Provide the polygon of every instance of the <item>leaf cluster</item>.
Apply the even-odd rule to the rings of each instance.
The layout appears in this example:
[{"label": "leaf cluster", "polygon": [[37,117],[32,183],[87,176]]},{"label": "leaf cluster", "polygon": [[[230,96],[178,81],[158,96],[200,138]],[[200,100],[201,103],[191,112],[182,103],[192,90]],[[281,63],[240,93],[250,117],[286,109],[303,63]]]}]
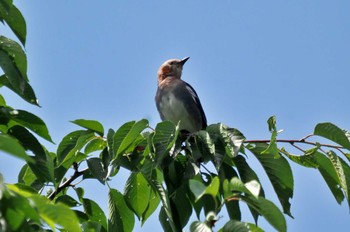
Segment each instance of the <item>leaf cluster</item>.
[{"label": "leaf cluster", "polygon": [[[293,197],[294,183],[290,161],[302,166],[318,170],[338,203],[342,203],[345,199],[349,203],[350,173],[349,163],[350,153],[350,133],[341,129],[329,122],[316,125],[313,134],[299,140],[279,140],[275,117],[269,117],[267,124],[272,137],[268,140],[247,140],[239,130],[228,127],[221,123],[209,125],[206,129],[189,135],[181,132],[178,126],[168,121],[161,122],[152,130],[147,120],[131,121],[116,129],[105,129],[101,123],[93,120],[79,119],[72,121],[79,129],[69,133],[61,141],[54,152],[49,152],[38,139],[52,142],[48,129],[42,119],[32,113],[8,106],[4,97],[0,94],[0,150],[9,155],[22,159],[25,163],[18,175],[18,184],[5,184],[0,173],[0,231],[133,231],[136,219],[144,224],[155,211],[160,206],[159,219],[164,231],[182,231],[185,226],[190,225],[190,231],[211,231],[218,220],[223,220],[216,216],[226,211],[230,219],[218,231],[264,231],[256,225],[258,220],[262,215],[277,231],[287,231],[285,215],[292,216],[290,199]],[[24,50],[26,35],[25,21],[19,10],[13,5],[11,0],[0,0],[0,21],[10,27],[19,42],[0,35],[0,66],[4,74],[0,76],[0,88],[7,87],[27,102],[38,106],[38,101],[27,77],[27,60]],[[85,197],[85,190],[79,186],[78,180],[92,179],[108,189],[108,211],[107,215],[94,200]],[[264,191],[266,184],[260,183],[259,176],[248,163],[247,156],[255,156],[265,171],[279,200],[277,205],[268,199]],[[118,178],[119,169],[129,170],[130,174],[122,191],[110,187],[109,182],[114,178]],[[242,203],[248,205],[255,222],[243,222],[241,212]],[[317,137],[328,140],[330,144],[309,141],[310,137]],[[301,154],[293,154],[289,151],[291,147],[297,148]],[[198,218],[195,222],[189,222],[193,213]],[[297,144],[303,144],[309,148],[302,148]],[[289,147],[280,147],[285,143]]]}]

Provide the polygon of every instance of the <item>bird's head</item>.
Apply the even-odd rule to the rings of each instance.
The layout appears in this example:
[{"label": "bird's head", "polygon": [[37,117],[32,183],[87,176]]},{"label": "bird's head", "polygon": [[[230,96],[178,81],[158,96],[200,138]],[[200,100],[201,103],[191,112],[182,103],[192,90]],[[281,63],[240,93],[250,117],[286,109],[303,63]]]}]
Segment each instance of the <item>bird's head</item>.
[{"label": "bird's head", "polygon": [[190,57],[186,57],[186,58],[180,60],[178,59],[171,59],[164,62],[160,67],[158,71],[158,83],[162,82],[162,81],[168,77],[171,77],[180,79],[181,77],[183,66]]}]

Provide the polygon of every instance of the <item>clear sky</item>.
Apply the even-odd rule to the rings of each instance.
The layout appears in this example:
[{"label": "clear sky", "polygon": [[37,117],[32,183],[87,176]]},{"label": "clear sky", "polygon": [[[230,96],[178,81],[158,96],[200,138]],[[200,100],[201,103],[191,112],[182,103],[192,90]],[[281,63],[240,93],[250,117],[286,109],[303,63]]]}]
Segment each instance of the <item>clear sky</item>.
[{"label": "clear sky", "polygon": [[[35,113],[45,121],[56,144],[68,133],[79,128],[68,122],[79,118],[99,120],[106,128],[116,129],[127,121],[147,118],[153,127],[160,119],[154,103],[157,69],[166,59],[191,57],[184,67],[183,78],[193,86],[199,95],[209,123],[222,122],[243,132],[248,139],[269,139],[266,121],[269,116],[276,115],[279,129],[285,130],[278,138],[297,139],[313,132],[314,126],[320,122],[330,121],[342,128],[350,130],[349,86],[350,88],[350,1],[302,0],[288,1],[226,0],[216,1],[202,0],[180,1],[93,1],[89,0],[63,1],[33,1],[14,1],[27,21],[27,50],[29,78],[43,108],[32,107],[6,90],[5,97],[9,105]],[[343,231],[350,227],[349,212],[346,201],[339,207],[317,170],[300,168],[292,164],[295,181],[295,190],[291,209],[295,219],[287,219],[289,231]],[[81,186],[86,187],[86,196],[98,201],[103,208],[107,209],[107,188],[96,181],[82,181]],[[0,170],[4,175],[7,182],[15,182],[17,173],[24,162],[8,156],[1,155]],[[267,198],[278,202],[270,184],[260,166],[250,154],[248,161],[261,177]],[[135,224],[135,231],[162,231],[155,213],[142,229],[139,224]],[[115,178],[110,186],[122,190],[127,172]],[[273,231],[265,221],[260,219],[260,226],[267,231]],[[1,32],[13,38],[9,30],[0,25]],[[243,220],[252,221],[249,212],[244,210]],[[58,146],[43,142],[49,150],[54,151]],[[223,210],[221,222],[229,220]]]}]

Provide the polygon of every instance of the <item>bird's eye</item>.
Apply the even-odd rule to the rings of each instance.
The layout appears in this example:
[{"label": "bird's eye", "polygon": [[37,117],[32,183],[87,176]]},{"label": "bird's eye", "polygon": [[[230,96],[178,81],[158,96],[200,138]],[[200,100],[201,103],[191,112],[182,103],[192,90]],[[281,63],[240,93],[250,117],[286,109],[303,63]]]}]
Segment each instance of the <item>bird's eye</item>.
[{"label": "bird's eye", "polygon": [[175,61],[171,61],[170,64],[170,65],[174,65],[175,63]]}]

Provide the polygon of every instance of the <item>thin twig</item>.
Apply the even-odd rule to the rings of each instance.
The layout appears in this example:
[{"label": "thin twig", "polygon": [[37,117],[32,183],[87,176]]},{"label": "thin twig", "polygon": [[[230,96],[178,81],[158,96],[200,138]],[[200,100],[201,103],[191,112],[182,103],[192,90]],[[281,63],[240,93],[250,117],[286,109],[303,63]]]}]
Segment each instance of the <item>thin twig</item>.
[{"label": "thin twig", "polygon": [[77,165],[73,165],[73,166],[75,170],[74,174],[68,179],[59,186],[56,190],[52,192],[48,198],[51,200],[53,200],[57,195],[58,194],[63,190],[68,187],[72,185],[70,184],[76,179],[84,174],[84,172],[88,170],[88,168],[83,169],[85,170],[79,171]]}]

